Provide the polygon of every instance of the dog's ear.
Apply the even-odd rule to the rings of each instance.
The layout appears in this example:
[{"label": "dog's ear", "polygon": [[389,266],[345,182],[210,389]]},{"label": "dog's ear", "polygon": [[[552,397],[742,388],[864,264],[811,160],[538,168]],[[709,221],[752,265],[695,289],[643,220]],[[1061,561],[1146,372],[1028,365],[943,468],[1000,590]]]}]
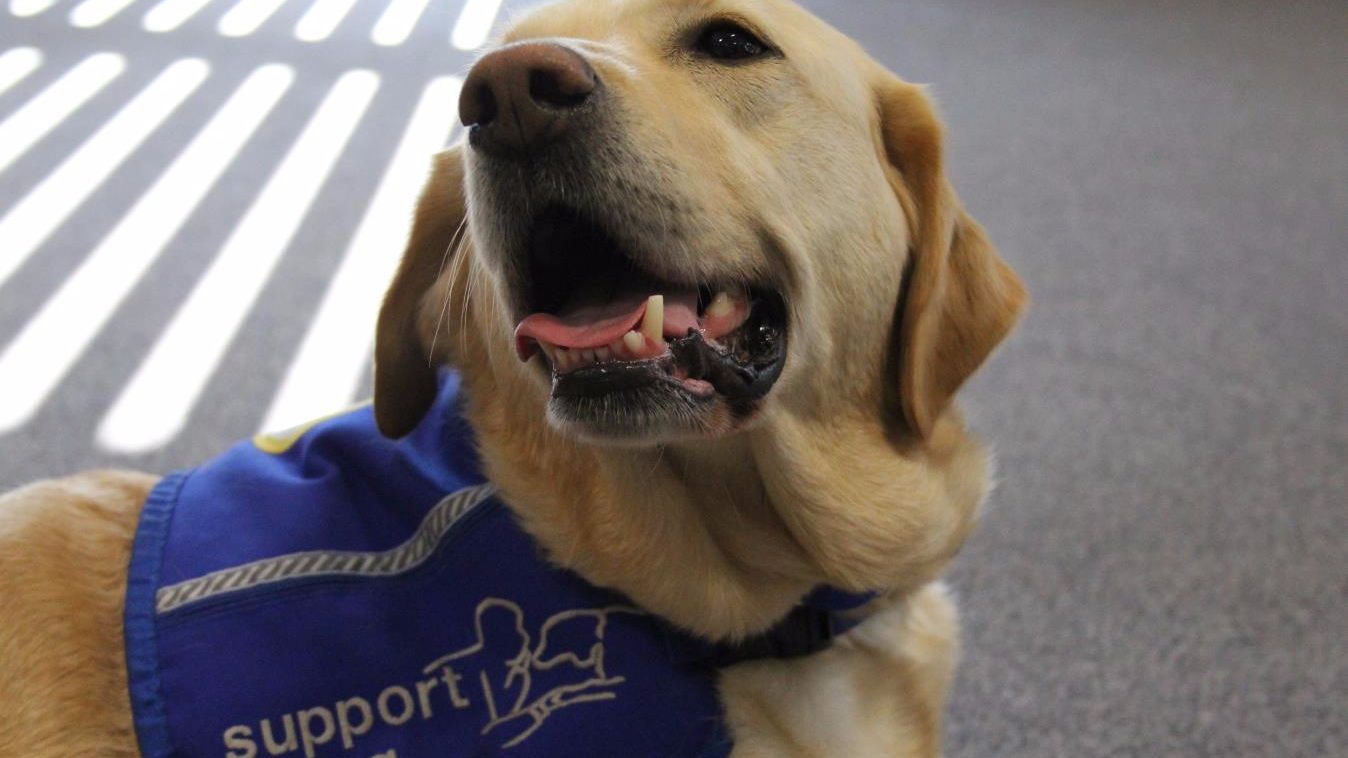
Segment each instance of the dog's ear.
[{"label": "dog's ear", "polygon": [[887,173],[909,223],[911,248],[894,330],[894,358],[899,372],[898,407],[907,426],[921,438],[926,438],[958,389],[1012,329],[1029,298],[1018,276],[1001,258],[980,225],[965,212],[943,173],[942,126],[933,106],[922,88],[886,75],[877,89],[881,137],[889,169]]},{"label": "dog's ear", "polygon": [[434,402],[437,391],[436,360],[431,356],[428,341],[437,325],[425,323],[426,299],[431,294],[442,271],[447,271],[452,257],[462,253],[461,236],[465,234],[465,205],[462,149],[456,146],[436,155],[429,180],[421,193],[408,243],[399,267],[384,299],[377,323],[375,351],[374,412],[379,430],[388,437],[402,437],[414,429]]}]

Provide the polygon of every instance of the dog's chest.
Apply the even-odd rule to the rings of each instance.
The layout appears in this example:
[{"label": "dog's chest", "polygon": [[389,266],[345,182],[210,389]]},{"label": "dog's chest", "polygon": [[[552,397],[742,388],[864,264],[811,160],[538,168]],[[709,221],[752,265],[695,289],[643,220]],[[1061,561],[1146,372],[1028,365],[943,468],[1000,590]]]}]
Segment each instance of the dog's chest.
[{"label": "dog's chest", "polygon": [[711,668],[679,663],[680,637],[618,596],[548,565],[478,474],[451,377],[430,422],[397,444],[380,439],[366,409],[333,418],[289,439],[271,438],[240,446],[205,467],[165,479],[147,503],[135,544],[129,585],[126,625],[131,691],[141,749],[146,756],[479,756],[712,755],[725,752]]}]

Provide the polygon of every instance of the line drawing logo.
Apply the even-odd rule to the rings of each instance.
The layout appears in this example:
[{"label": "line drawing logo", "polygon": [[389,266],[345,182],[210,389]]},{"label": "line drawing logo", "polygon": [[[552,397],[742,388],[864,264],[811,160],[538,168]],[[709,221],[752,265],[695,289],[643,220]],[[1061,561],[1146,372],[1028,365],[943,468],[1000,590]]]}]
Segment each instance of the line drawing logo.
[{"label": "line drawing logo", "polygon": [[[494,733],[510,736],[501,746],[508,749],[528,739],[554,712],[583,703],[615,699],[625,677],[609,673],[606,663],[605,635],[610,617],[615,614],[644,615],[636,608],[622,605],[565,611],[549,617],[538,630],[536,644],[526,630],[523,609],[515,602],[498,598],[487,598],[476,609],[474,623],[478,640],[472,645],[433,661],[422,670],[428,674],[449,667],[461,676],[463,667],[476,668],[482,697],[486,703],[489,719],[480,732],[485,736]],[[576,681],[558,683],[540,692],[535,682],[544,672],[562,672],[586,677]],[[491,629],[502,633],[491,644],[505,643],[513,654],[499,660],[488,654]]]},{"label": "line drawing logo", "polygon": [[608,655],[608,633],[612,618],[622,615],[646,616],[636,607],[621,605],[565,610],[552,615],[531,631],[521,604],[501,597],[486,597],[477,604],[473,616],[474,642],[434,659],[422,668],[423,680],[387,686],[373,697],[351,696],[329,705],[321,705],[230,726],[220,734],[228,758],[254,758],[260,754],[281,755],[299,751],[309,758],[316,758],[325,744],[347,751],[372,748],[370,733],[377,724],[395,730],[442,719],[479,719],[478,735],[504,751],[522,744],[544,728],[548,720],[558,712],[584,704],[617,701],[627,676],[614,670]]}]

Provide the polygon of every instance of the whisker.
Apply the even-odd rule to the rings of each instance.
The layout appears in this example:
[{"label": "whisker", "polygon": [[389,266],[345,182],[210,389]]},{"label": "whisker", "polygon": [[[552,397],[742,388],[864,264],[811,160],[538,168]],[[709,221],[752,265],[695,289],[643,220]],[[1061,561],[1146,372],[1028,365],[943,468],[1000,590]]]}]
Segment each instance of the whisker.
[{"label": "whisker", "polygon": [[436,282],[441,281],[446,266],[453,256],[455,267],[446,283],[444,299],[433,333],[427,356],[428,366],[435,368],[435,350],[438,340],[439,333],[445,321],[461,256],[456,253],[451,256],[461,245],[467,222],[466,216],[460,223],[451,239],[447,244],[444,251],[437,271]]},{"label": "whisker", "polygon": [[459,320],[460,352],[466,356],[467,350],[468,322],[467,317],[471,299],[481,273],[477,267],[470,266],[468,270],[468,279],[465,289],[465,296],[461,304]]}]

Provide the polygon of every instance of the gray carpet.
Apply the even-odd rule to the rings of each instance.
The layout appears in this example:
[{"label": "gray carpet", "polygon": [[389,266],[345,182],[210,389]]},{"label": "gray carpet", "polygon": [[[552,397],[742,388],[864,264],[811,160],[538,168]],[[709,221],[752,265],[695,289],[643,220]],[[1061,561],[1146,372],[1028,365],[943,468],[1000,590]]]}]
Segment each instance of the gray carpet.
[{"label": "gray carpet", "polygon": [[891,35],[866,23],[843,24],[913,80],[932,82],[952,129],[951,158],[958,190],[1027,281],[1036,302],[1020,333],[978,378],[968,399],[974,420],[1000,452],[1001,482],[981,530],[960,558],[953,581],[964,598],[968,653],[954,697],[950,753],[961,756],[1348,756],[1348,306],[1348,6],[1340,2],[1260,3],[1042,2],[905,4]]},{"label": "gray carpet", "polygon": [[[1345,756],[1348,752],[1348,312],[1348,10],[1342,0],[1311,1],[815,0],[814,6],[910,80],[930,82],[950,125],[950,165],[958,191],[1029,284],[1036,303],[1022,328],[965,393],[971,418],[1000,453],[1000,487],[952,574],[964,610],[966,654],[952,700],[947,751],[950,756]],[[0,50],[31,43],[67,65],[93,49],[134,49],[153,66],[176,55],[205,52],[230,76],[266,58],[291,61],[307,75],[289,122],[301,118],[336,72],[359,64],[391,73],[373,110],[192,415],[190,428],[167,449],[129,458],[100,451],[91,432],[217,244],[230,210],[247,201],[286,140],[285,120],[263,133],[30,425],[0,440],[0,487],[93,464],[137,465],[157,470],[188,464],[253,430],[315,306],[412,100],[427,76],[463,66],[444,42],[453,12],[440,3],[402,48],[374,50],[363,37],[382,3],[362,1],[341,33],[312,53],[296,53],[285,35],[305,4],[289,3],[253,38],[225,44],[210,27],[220,10],[174,37],[148,38],[130,21],[71,31],[61,11],[0,23]],[[135,156],[0,292],[0,342],[6,342],[156,173],[155,150]],[[59,128],[0,177],[0,206],[9,206],[89,131],[76,120]],[[35,79],[0,95],[0,117],[25,101],[41,84]],[[162,137],[162,151],[180,144],[204,115],[190,113]],[[126,90],[94,99],[86,118],[106,117]]]}]

